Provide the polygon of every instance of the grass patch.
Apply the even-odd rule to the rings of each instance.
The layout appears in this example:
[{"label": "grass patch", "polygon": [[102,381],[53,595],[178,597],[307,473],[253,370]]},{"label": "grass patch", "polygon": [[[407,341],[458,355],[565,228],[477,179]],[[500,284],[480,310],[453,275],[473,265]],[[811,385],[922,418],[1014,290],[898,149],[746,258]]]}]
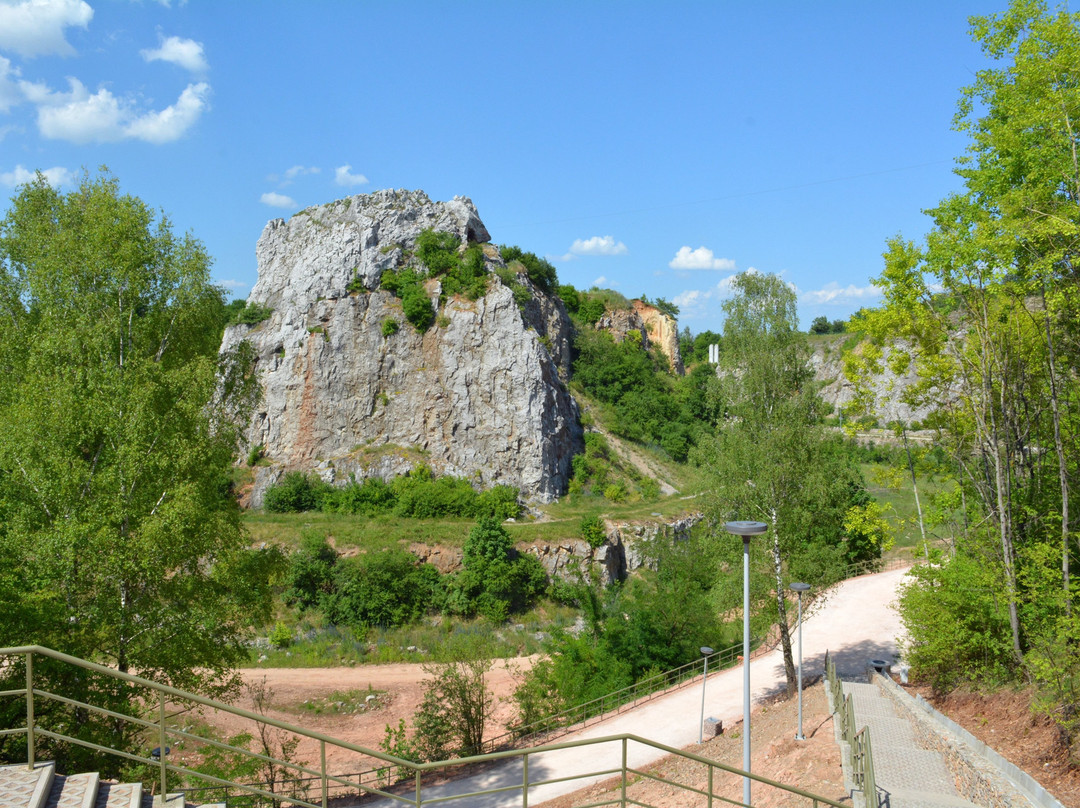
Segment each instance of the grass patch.
[{"label": "grass patch", "polygon": [[354,715],[359,713],[374,712],[387,704],[386,692],[375,690],[370,686],[366,689],[351,689],[343,691],[335,691],[326,696],[308,700],[295,705],[286,705],[285,710],[295,713],[317,715]]}]

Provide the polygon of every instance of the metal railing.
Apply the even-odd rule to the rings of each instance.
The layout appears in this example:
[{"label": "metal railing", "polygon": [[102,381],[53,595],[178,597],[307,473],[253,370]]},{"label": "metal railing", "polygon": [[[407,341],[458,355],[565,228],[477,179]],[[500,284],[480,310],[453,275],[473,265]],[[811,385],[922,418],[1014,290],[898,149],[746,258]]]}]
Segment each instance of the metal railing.
[{"label": "metal railing", "polygon": [[[654,698],[659,697],[694,680],[704,668],[705,656],[674,669],[651,676],[600,697],[568,708],[525,725],[515,727],[510,731],[485,741],[483,747],[487,751],[495,751],[508,745],[520,746],[541,738],[548,739],[587,727],[591,721],[597,723]],[[719,671],[733,666],[741,660],[742,643],[738,642],[707,657],[709,670]],[[755,648],[761,639],[755,638],[752,643]]]},{"label": "metal railing", "polygon": [[[453,802],[475,805],[481,797],[509,796],[513,804],[527,808],[531,795],[542,786],[571,783],[580,788],[607,777],[609,797],[586,803],[590,806],[648,806],[635,791],[636,782],[660,782],[686,793],[683,804],[743,806],[738,799],[724,795],[730,780],[738,786],[746,776],[763,787],[784,793],[765,797],[772,803],[793,804],[792,797],[809,805],[848,808],[840,802],[631,734],[626,734],[506,751],[447,761],[420,764],[345,742],[325,735],[38,646],[0,649],[0,674],[20,674],[19,666],[25,667],[25,687],[0,691],[0,698],[24,698],[26,725],[0,729],[0,737],[26,735],[26,765],[35,766],[38,744],[46,739],[89,749],[99,754],[145,765],[155,772],[153,788],[168,796],[170,783],[175,787],[194,779],[249,797],[252,804],[326,808],[331,798],[349,797],[354,801],[381,797],[391,805],[429,806]],[[239,746],[202,737],[176,725],[176,705],[195,705],[248,719],[318,744],[320,763],[316,769],[270,754],[261,754]],[[318,782],[317,797],[306,793],[285,793],[261,786],[241,784],[194,769],[189,761],[169,753],[168,744],[199,743],[253,762],[285,767]],[[136,716],[44,690],[34,663],[42,658],[61,664],[69,675],[85,671],[127,689],[141,708]],[[132,723],[142,744],[157,743],[160,753],[157,759],[129,748],[111,747],[78,737],[62,723],[44,726],[51,714],[50,706],[60,704],[110,719],[110,724]],[[327,765],[328,746],[371,758],[405,776],[397,787],[383,782],[365,782],[333,773]],[[442,781],[472,766],[512,766],[513,783],[450,795],[433,779]],[[690,783],[665,777],[659,770],[631,764],[641,746],[658,755],[675,755],[704,767],[703,774]],[[574,761],[598,761],[566,777],[537,756],[575,748]],[[617,751],[619,762],[612,765],[599,764],[604,748]],[[481,782],[489,782],[490,769]],[[469,789],[468,781],[457,781]]]},{"label": "metal railing", "polygon": [[873,762],[872,749],[869,727],[865,726],[857,731],[852,695],[843,696],[842,686],[836,671],[835,662],[827,650],[825,661],[825,674],[829,686],[830,708],[839,724],[841,739],[848,744],[848,762],[855,787],[862,791],[866,799],[866,808],[877,808],[877,793]]}]

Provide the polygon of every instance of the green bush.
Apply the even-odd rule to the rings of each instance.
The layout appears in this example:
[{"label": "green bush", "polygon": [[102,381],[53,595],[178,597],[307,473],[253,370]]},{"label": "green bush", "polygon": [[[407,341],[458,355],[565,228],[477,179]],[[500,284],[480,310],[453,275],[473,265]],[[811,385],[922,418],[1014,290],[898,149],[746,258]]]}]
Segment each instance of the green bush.
[{"label": "green bush", "polygon": [[387,317],[389,318],[384,319],[381,325],[381,331],[383,338],[388,337],[398,332],[400,325],[396,319]]},{"label": "green bush", "polygon": [[254,326],[268,319],[273,314],[273,309],[257,304],[253,304],[247,303],[243,308],[236,312],[231,324],[234,325],[245,325]]},{"label": "green bush", "polygon": [[264,509],[273,513],[291,513],[315,510],[319,508],[322,495],[328,486],[316,477],[300,471],[286,473],[277,483],[269,485],[264,495]]},{"label": "green bush", "polygon": [[537,256],[533,253],[523,251],[519,247],[502,245],[499,249],[501,255],[506,263],[517,261],[523,265],[531,282],[549,294],[559,288],[556,268],[548,261]]},{"label": "green bush", "polygon": [[607,533],[602,519],[598,516],[585,516],[581,518],[580,529],[580,533],[583,539],[589,543],[591,547],[597,548],[607,541]]},{"label": "green bush", "polygon": [[293,638],[293,632],[279,620],[269,634],[268,640],[272,647],[278,649],[283,649],[291,645]]},{"label": "green bush", "polygon": [[289,556],[285,575],[285,589],[283,596],[284,603],[304,609],[321,608],[324,598],[333,591],[334,568],[338,560],[338,554],[328,543],[324,537],[306,531],[302,536],[300,548]]},{"label": "green bush", "polygon": [[586,324],[592,325],[598,322],[604,314],[606,310],[605,306],[602,300],[593,297],[589,297],[581,301],[577,309],[577,313]]},{"label": "green bush", "polygon": [[402,291],[402,301],[403,311],[407,320],[411,323],[418,332],[425,332],[435,320],[435,312],[423,286],[417,284],[408,286]]},{"label": "green bush", "polygon": [[438,572],[430,564],[419,564],[416,558],[405,550],[389,549],[352,558],[341,559],[335,567],[333,592],[327,599],[327,616],[333,623],[347,625],[357,630],[378,626],[385,627],[401,626],[416,620],[442,600],[439,594],[441,584]]}]

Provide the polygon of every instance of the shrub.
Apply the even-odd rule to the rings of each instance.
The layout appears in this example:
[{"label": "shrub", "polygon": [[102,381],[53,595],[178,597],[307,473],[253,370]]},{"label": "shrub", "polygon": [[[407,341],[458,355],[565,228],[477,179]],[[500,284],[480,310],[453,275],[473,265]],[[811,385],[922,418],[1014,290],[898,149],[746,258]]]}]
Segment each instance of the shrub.
[{"label": "shrub", "polygon": [[243,308],[237,311],[231,324],[236,325],[245,325],[254,326],[268,319],[273,314],[273,309],[257,304],[247,303]]},{"label": "shrub", "polygon": [[300,548],[288,558],[285,576],[285,590],[282,597],[286,603],[304,609],[320,607],[324,598],[332,592],[333,586],[334,569],[338,559],[337,553],[322,536],[306,531],[302,536]]},{"label": "shrub", "polygon": [[562,299],[568,311],[572,313],[578,313],[581,300],[580,294],[576,288],[571,285],[561,285],[557,287],[557,296]]},{"label": "shrub", "polygon": [[356,629],[399,626],[416,620],[426,612],[430,605],[438,601],[436,593],[440,585],[438,572],[429,564],[418,564],[416,557],[403,550],[391,549],[339,561],[335,568],[334,591],[327,601],[327,616],[334,623],[348,625]]},{"label": "shrub", "polygon": [[439,274],[451,271],[459,265],[460,259],[457,253],[460,240],[456,234],[428,229],[420,233],[416,241],[416,255],[432,274]]},{"label": "shrub", "polygon": [[264,495],[264,510],[275,513],[286,513],[316,510],[320,504],[320,497],[326,485],[318,479],[301,471],[294,471],[286,474],[276,483],[269,486]]},{"label": "shrub", "polygon": [[392,318],[387,318],[383,320],[381,327],[381,331],[383,338],[388,337],[398,332],[400,325],[396,319]]},{"label": "shrub", "polygon": [[429,299],[422,285],[416,283],[403,288],[401,299],[405,316],[418,332],[425,332],[435,320],[435,312]]},{"label": "shrub", "polygon": [[580,528],[580,532],[583,539],[589,543],[591,547],[596,548],[600,547],[607,539],[606,530],[602,519],[598,516],[585,516],[581,518]]},{"label": "shrub", "polygon": [[517,261],[523,265],[531,282],[546,292],[550,293],[558,287],[558,282],[556,268],[548,261],[535,255],[534,253],[522,251],[519,247],[502,245],[500,249],[500,253],[506,262]]},{"label": "shrub", "polygon": [[269,634],[268,640],[271,646],[277,649],[282,649],[286,648],[291,644],[293,637],[293,632],[286,626],[281,621],[277,621],[274,627]]},{"label": "shrub", "polygon": [[578,314],[585,323],[592,325],[599,321],[606,311],[603,301],[596,298],[589,297],[580,302],[577,311]]}]

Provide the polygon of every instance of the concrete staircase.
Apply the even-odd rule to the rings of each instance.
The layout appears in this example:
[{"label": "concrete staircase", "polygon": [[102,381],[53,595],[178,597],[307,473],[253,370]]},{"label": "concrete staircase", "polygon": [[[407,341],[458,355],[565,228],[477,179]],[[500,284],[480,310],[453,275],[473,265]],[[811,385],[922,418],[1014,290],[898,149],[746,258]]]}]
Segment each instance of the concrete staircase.
[{"label": "concrete staircase", "polygon": [[876,685],[853,682],[842,682],[843,696],[851,694],[857,727],[868,726],[873,746],[873,762],[877,788],[876,801],[867,799],[866,808],[975,808],[975,804],[961,797],[955,786],[955,780],[939,753],[920,748],[910,719],[898,713],[892,701]]},{"label": "concrete staircase", "polygon": [[[97,773],[88,773],[65,776],[57,774],[53,763],[39,763],[31,770],[21,764],[0,767],[0,808],[151,808],[160,807],[161,801],[143,793],[141,784],[128,784],[101,782]],[[168,808],[183,808],[182,795],[169,795]]]}]

